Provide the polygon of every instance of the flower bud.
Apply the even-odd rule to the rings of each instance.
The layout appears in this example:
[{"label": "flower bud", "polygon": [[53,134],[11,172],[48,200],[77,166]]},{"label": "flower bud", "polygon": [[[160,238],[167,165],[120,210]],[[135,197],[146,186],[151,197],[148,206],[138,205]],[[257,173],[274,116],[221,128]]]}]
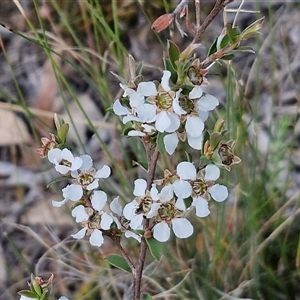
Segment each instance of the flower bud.
[{"label": "flower bud", "polygon": [[168,13],[170,14],[164,14],[157,18],[152,25],[151,29],[159,33],[160,32],[165,29],[172,23],[174,19],[174,14],[172,13]]}]

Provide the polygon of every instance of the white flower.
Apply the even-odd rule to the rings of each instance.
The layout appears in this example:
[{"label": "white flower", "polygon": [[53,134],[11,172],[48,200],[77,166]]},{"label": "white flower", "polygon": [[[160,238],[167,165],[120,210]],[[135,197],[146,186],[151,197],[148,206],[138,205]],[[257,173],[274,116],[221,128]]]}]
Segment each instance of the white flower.
[{"label": "white flower", "polygon": [[141,229],[142,223],[144,216],[151,218],[156,215],[158,208],[160,204],[156,202],[159,198],[155,183],[150,190],[150,192],[146,190],[147,186],[147,182],[143,179],[137,179],[134,183],[134,189],[133,194],[137,197],[132,201],[125,205],[123,212],[124,217],[130,221],[130,227],[135,230],[137,229]]},{"label": "white flower", "polygon": [[71,184],[67,186],[62,190],[64,199],[61,201],[52,201],[52,205],[55,207],[60,207],[64,204],[69,200],[73,201],[75,202],[80,200],[83,195],[83,191],[81,185]]},{"label": "white flower", "polygon": [[70,300],[64,296],[62,296],[57,300]]},{"label": "white flower", "polygon": [[228,196],[228,191],[226,186],[218,184],[214,184],[214,181],[218,179],[220,175],[220,169],[214,165],[207,165],[205,169],[205,174],[204,178],[201,183],[202,188],[194,188],[193,191],[194,192],[193,201],[191,206],[195,206],[196,212],[197,217],[205,217],[210,214],[208,206],[208,201],[211,196],[215,201],[220,202],[224,201]]},{"label": "white flower", "polygon": [[[120,198],[118,197],[117,197],[113,199],[113,200],[110,204],[110,208],[112,212],[116,214],[117,216],[122,217],[123,215],[123,209],[121,205],[118,200]],[[131,237],[135,239],[139,242],[141,242],[141,235],[134,232],[130,230],[126,230],[125,233],[125,237],[127,238]],[[114,220],[117,225],[118,229],[122,228],[121,227],[121,225],[118,219],[112,215],[112,216]]]},{"label": "white flower", "polygon": [[63,149],[63,150],[57,148],[51,149],[48,153],[48,160],[55,165],[55,167],[56,171],[64,175],[70,172],[78,170],[82,165],[82,159],[79,157],[74,157],[71,151],[66,148]]}]

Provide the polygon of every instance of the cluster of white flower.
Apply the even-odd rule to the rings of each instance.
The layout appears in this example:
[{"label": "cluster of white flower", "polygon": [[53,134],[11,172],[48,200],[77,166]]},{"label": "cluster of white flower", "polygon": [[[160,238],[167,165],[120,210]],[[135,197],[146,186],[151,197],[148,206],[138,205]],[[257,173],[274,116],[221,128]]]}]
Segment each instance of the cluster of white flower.
[{"label": "cluster of white flower", "polygon": [[[54,148],[48,152],[48,160],[54,164],[56,171],[69,178],[72,182],[62,190],[64,199],[60,201],[52,201],[53,206],[60,207],[69,200],[75,202],[72,211],[72,215],[77,223],[80,223],[83,228],[71,237],[81,239],[87,234],[92,245],[101,246],[104,241],[103,234],[112,235],[112,227],[119,235],[124,233],[125,237],[132,237],[139,241],[141,240],[140,230],[145,230],[142,223],[145,218],[150,220],[148,231],[152,232],[153,237],[162,243],[169,239],[171,227],[177,238],[186,238],[193,234],[193,225],[184,217],[187,211],[195,207],[197,217],[205,217],[209,215],[208,202],[211,197],[219,203],[227,198],[228,192],[226,187],[215,183],[221,174],[219,168],[211,164],[206,166],[204,170],[197,171],[194,165],[188,161],[179,163],[175,172],[166,171],[163,179],[157,180],[152,185],[151,189],[147,191],[147,182],[143,179],[135,180],[133,193],[135,197],[131,202],[126,204],[124,208],[120,205],[118,196],[109,204],[110,212],[103,211],[108,199],[107,194],[99,189],[99,179],[110,177],[111,169],[106,164],[97,172],[93,167],[92,158],[86,154],[75,158],[70,150]],[[193,199],[188,208],[184,201],[189,198]]]},{"label": "cluster of white flower", "polygon": [[[170,154],[173,154],[178,144],[180,139],[183,140],[187,139],[188,145],[194,149],[200,150],[202,145],[202,135],[204,128],[204,123],[208,116],[209,111],[213,110],[220,103],[217,99],[211,95],[204,93],[202,87],[194,84],[192,89],[186,96],[181,88],[175,91],[171,90],[169,83],[171,75],[171,71],[165,70],[161,81],[157,88],[154,82],[141,82],[134,88],[120,84],[124,91],[123,98],[129,100],[127,106],[124,106],[119,99],[114,102],[113,110],[116,115],[122,116],[122,120],[124,124],[131,121],[134,129],[127,134],[130,136],[139,136],[141,137],[158,133],[166,133],[163,140],[166,151]],[[200,85],[208,85],[208,81],[203,77]]]},{"label": "cluster of white flower", "polygon": [[[195,166],[188,161],[179,163],[175,174],[168,172],[164,179],[157,180],[157,185],[163,185],[159,193],[156,184],[152,184],[152,188],[148,192],[146,189],[147,184],[145,180],[139,178],[135,182],[134,195],[136,196],[134,200],[125,205],[123,213],[126,219],[130,221],[130,227],[133,229],[143,229],[142,224],[144,218],[155,220],[150,226],[154,238],[160,242],[164,242],[168,240],[170,236],[170,229],[172,228],[175,235],[179,238],[186,238],[193,234],[193,226],[184,216],[188,210],[195,206],[197,217],[205,217],[209,215],[208,202],[211,197],[218,202],[224,201],[228,195],[227,187],[214,183],[220,177],[220,172],[219,168],[213,165],[207,165],[204,171],[197,172]],[[192,196],[192,204],[187,208],[184,200]]]}]

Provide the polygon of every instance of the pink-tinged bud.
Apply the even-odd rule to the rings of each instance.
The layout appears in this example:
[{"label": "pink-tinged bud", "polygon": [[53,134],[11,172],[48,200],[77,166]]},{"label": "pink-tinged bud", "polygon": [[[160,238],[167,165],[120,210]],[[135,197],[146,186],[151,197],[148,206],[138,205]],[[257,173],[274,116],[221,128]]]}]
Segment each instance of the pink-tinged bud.
[{"label": "pink-tinged bud", "polygon": [[170,14],[164,14],[157,18],[153,23],[151,29],[159,33],[160,32],[165,29],[172,23],[174,19],[174,14],[172,13],[168,13]]}]

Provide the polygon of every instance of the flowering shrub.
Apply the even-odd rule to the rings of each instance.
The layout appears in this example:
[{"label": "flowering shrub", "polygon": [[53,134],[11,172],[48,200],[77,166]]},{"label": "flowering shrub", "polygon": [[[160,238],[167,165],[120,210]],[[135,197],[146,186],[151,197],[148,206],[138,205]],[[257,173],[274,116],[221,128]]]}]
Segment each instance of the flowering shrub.
[{"label": "flowering shrub", "polygon": [[[169,241],[172,231],[177,238],[185,239],[193,235],[194,229],[188,217],[195,213],[196,217],[204,218],[210,214],[209,201],[223,202],[228,196],[228,187],[218,183],[221,167],[229,171],[232,165],[239,163],[240,159],[233,152],[235,140],[223,141],[226,132],[223,128],[225,120],[219,118],[212,131],[205,126],[210,113],[219,105],[218,99],[206,92],[204,87],[209,85],[209,81],[206,77],[211,66],[222,59],[231,59],[237,51],[252,51],[239,45],[241,41],[257,33],[261,24],[261,19],[251,25],[242,32],[228,25],[210,48],[207,58],[201,62],[194,53],[199,46],[198,41],[202,27],[197,29],[194,41],[182,52],[175,43],[168,41],[168,54],[164,59],[164,68],[160,82],[143,80],[142,65],[137,65],[130,56],[130,74],[136,74],[128,81],[116,75],[123,91],[122,97],[113,103],[112,110],[122,121],[126,128],[125,134],[130,137],[140,139],[144,146],[147,157],[147,179],[139,178],[134,181],[133,197],[122,206],[119,201],[119,195],[110,200],[102,187],[109,178],[111,171],[110,166],[104,165],[98,170],[94,169],[92,158],[86,154],[77,156],[66,147],[68,125],[55,116],[57,134],[51,134],[51,139],[42,138],[43,147],[37,151],[52,163],[56,171],[71,182],[62,191],[63,201],[52,201],[53,206],[60,207],[70,200],[73,204],[71,214],[82,228],[71,236],[75,239],[81,239],[88,235],[91,246],[102,247],[106,236],[116,243],[124,259],[114,256],[106,258],[109,263],[133,273],[133,299],[140,299],[142,274],[147,248],[155,258],[159,258],[160,243]],[[174,170],[165,170],[161,178],[155,178],[155,172],[160,153],[165,152],[170,155],[176,152],[180,143],[197,153],[198,161],[180,161]],[[187,12],[187,1],[181,1],[173,13],[162,16],[153,24],[153,29],[159,32],[174,23],[183,35],[177,17]],[[123,237],[136,239],[140,243],[139,258],[137,262],[127,254],[121,243]],[[23,291],[20,299],[42,299],[36,290],[29,298]],[[220,1],[219,11],[230,1]]]}]

